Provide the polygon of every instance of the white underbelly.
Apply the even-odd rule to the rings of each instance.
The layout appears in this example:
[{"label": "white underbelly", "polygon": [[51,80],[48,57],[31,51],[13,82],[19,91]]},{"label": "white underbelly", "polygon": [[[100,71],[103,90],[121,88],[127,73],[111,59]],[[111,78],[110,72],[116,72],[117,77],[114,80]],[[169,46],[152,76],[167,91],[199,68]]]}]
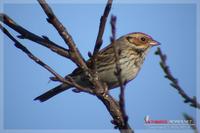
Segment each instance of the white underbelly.
[{"label": "white underbelly", "polygon": [[[133,79],[134,79],[139,71],[140,67],[137,66],[132,63],[127,62],[127,63],[122,64],[120,65],[122,69],[123,68],[121,72],[121,77],[123,82],[132,80]],[[118,79],[115,74],[116,69],[116,67],[114,64],[113,66],[115,69],[110,69],[106,71],[101,71],[103,72],[99,73],[100,80],[107,83],[109,85],[107,86],[112,86],[114,84],[118,83]]]}]

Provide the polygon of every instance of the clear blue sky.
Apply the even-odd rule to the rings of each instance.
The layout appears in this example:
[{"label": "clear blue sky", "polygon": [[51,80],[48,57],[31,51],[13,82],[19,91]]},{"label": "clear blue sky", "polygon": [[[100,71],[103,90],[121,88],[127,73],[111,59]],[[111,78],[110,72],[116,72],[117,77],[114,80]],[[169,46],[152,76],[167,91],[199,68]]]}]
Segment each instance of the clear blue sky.
[{"label": "clear blue sky", "polygon": [[[3,121],[5,129],[112,129],[113,125],[110,122],[111,118],[103,104],[95,97],[84,93],[76,94],[71,91],[67,91],[59,95],[44,103],[40,103],[32,100],[37,96],[57,85],[59,83],[49,82],[49,77],[52,75],[34,62],[29,59],[26,55],[13,46],[13,42],[4,36],[4,65],[4,84],[3,93],[4,99],[3,114],[4,118]],[[181,85],[189,96],[196,96],[196,28],[196,4],[139,4],[129,3],[127,4],[114,4],[111,13],[117,16],[117,35],[118,37],[131,32],[143,32],[149,34],[156,40],[162,43],[161,47],[163,52],[167,54],[167,61],[174,76],[178,78]],[[195,109],[184,103],[182,97],[169,85],[169,81],[162,76],[164,75],[159,65],[159,57],[154,55],[156,48],[152,48],[148,55],[140,72],[136,79],[128,84],[126,88],[126,109],[129,116],[130,125],[135,129],[147,129],[144,125],[144,116],[149,115],[151,119],[180,120],[184,119],[182,113],[187,113],[195,118],[196,116]],[[73,4],[50,4],[53,10],[62,23],[66,26],[84,57],[87,58],[88,51],[92,51],[94,46],[99,24],[99,20],[104,10],[105,4],[81,4],[75,3]],[[45,20],[46,16],[39,5],[35,4],[4,4],[4,12],[25,28],[39,35],[45,35],[65,48],[66,46],[63,41],[54,28]],[[76,66],[68,60],[53,53],[49,50],[27,40],[20,41],[35,54],[59,73],[64,76],[72,71]],[[108,21],[103,39],[103,47],[109,44],[110,30],[109,17]],[[119,91],[116,89],[110,92],[117,98]],[[18,34],[9,29],[14,36]],[[174,131],[178,131],[177,129],[169,128]],[[141,132],[150,132],[145,130]]]}]

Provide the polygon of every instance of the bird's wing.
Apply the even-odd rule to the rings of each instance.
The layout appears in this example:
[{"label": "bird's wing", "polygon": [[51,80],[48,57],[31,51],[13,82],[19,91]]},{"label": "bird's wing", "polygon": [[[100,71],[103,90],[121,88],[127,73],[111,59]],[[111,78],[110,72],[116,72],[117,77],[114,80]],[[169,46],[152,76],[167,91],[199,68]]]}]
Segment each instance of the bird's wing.
[{"label": "bird's wing", "polygon": [[[99,65],[98,63],[103,63],[103,64],[107,62],[111,62],[109,61],[113,59],[109,57],[112,56],[113,52],[113,49],[111,44],[107,46],[99,51],[97,55],[97,66]],[[72,76],[81,74],[82,72],[81,68],[77,67],[69,76]],[[89,68],[93,67],[92,66],[92,62],[90,58],[86,63]]]}]

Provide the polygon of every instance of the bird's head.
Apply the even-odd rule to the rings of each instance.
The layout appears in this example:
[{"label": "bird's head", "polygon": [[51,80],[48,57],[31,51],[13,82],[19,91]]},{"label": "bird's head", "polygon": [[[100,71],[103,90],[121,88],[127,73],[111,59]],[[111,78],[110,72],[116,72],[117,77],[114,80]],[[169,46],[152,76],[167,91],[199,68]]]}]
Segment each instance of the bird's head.
[{"label": "bird's head", "polygon": [[124,42],[125,40],[127,44],[132,47],[139,50],[146,50],[154,46],[156,46],[160,44],[160,43],[156,41],[150,36],[144,33],[139,32],[136,32],[128,34],[124,36],[123,37],[124,40],[125,38]]}]

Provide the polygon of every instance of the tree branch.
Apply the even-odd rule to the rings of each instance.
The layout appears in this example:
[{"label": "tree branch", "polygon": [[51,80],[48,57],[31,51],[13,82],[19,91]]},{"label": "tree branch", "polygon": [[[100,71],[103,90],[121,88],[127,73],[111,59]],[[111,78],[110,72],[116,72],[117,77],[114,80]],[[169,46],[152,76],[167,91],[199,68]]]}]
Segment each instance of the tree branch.
[{"label": "tree branch", "polygon": [[119,60],[120,60],[120,57],[119,57],[121,53],[120,49],[118,48],[116,42],[115,44],[116,36],[116,20],[117,20],[116,16],[113,16],[112,14],[110,22],[111,26],[112,37],[111,35],[110,39],[112,43],[112,46],[114,50],[115,56],[116,70],[115,74],[118,80],[120,88],[119,103],[120,108],[122,113],[124,123],[125,124],[120,127],[118,127],[122,130],[127,132],[128,133],[132,133],[134,132],[130,127],[128,123],[128,117],[126,113],[125,106],[125,89],[126,81],[125,83],[122,79],[121,70],[122,72],[121,68]]},{"label": "tree branch", "polygon": [[[104,32],[107,19],[108,16],[111,9],[113,0],[108,0],[105,8],[104,11],[103,15],[101,17],[99,27],[98,34],[96,40],[95,45],[92,56],[90,52],[88,53],[90,58],[91,58],[91,67],[93,75],[93,76],[95,79],[99,79],[96,66],[96,60],[98,52],[100,49],[103,41],[102,40],[102,39]],[[96,85],[100,86],[99,84]],[[98,91],[97,88],[96,91]]]},{"label": "tree branch", "polygon": [[[61,36],[65,42],[69,47],[71,58],[79,67],[83,69],[83,71],[87,72],[88,75],[89,73],[89,79],[92,84],[93,84],[95,89],[94,90],[95,94],[104,104],[116,123],[115,124],[119,125],[119,127],[124,124],[123,116],[119,110],[121,109],[117,106],[116,106],[115,102],[111,95],[109,95],[107,90],[106,89],[105,85],[101,85],[104,83],[101,83],[98,79],[100,78],[95,78],[99,76],[98,75],[95,71],[91,71],[87,66],[76,46],[72,38],[69,34],[66,29],[59,21],[51,9],[45,1],[46,0],[38,0],[38,1],[46,14],[48,17],[47,21],[53,25]],[[108,16],[112,4],[112,0],[108,0],[107,5],[104,11],[104,15],[103,15],[100,23],[99,32],[94,50],[95,52],[93,53],[97,53],[99,50],[102,43],[102,38],[105,26],[107,16]],[[98,90],[103,90],[103,92],[101,91]],[[94,62],[95,64],[95,59]]]},{"label": "tree branch", "polygon": [[92,91],[88,91],[83,87],[77,84],[74,84],[74,82],[69,82],[71,81],[67,80],[54,71],[51,67],[46,64],[41,60],[35,56],[24,46],[16,39],[10,34],[6,28],[4,28],[0,23],[0,28],[4,33],[6,35],[14,42],[15,47],[16,47],[21,50],[31,59],[36,62],[36,63],[44,68],[54,75],[57,80],[64,83],[71,85],[81,90],[82,91],[89,93],[93,93]]},{"label": "tree branch", "polygon": [[110,9],[111,9],[113,0],[108,0],[106,6],[104,10],[103,16],[101,16],[100,22],[99,29],[95,45],[93,52],[93,55],[96,55],[100,49],[103,41],[102,39],[104,32],[107,19],[108,15],[109,15]]},{"label": "tree branch", "polygon": [[156,55],[160,56],[161,62],[160,60],[160,65],[165,74],[165,78],[169,79],[171,81],[170,85],[175,89],[177,90],[180,95],[181,95],[184,100],[185,103],[189,103],[190,105],[190,106],[200,109],[200,103],[198,103],[196,97],[191,98],[191,97],[188,96],[179,84],[178,79],[175,78],[172,74],[169,68],[169,67],[166,62],[167,56],[164,54],[162,52],[160,48],[159,47],[155,53]]},{"label": "tree branch", "polygon": [[57,18],[50,7],[49,6],[46,2],[45,0],[38,0],[39,3],[46,14],[48,16],[47,21],[51,24],[53,25],[60,35],[67,45],[68,45],[70,53],[71,60],[82,69],[85,71],[88,71],[88,68],[82,56],[79,51],[76,47],[76,45],[71,36],[68,32],[67,30]]},{"label": "tree branch", "polygon": [[64,57],[69,58],[69,51],[66,49],[58,45],[50,40],[46,37],[45,36],[41,37],[29,31],[18,24],[13,20],[5,14],[4,13],[0,13],[0,21],[1,21],[8,26],[20,34],[20,36],[17,36],[21,39],[28,39],[41,45],[47,48],[48,48],[54,52]]},{"label": "tree branch", "polygon": [[[43,67],[54,75],[55,77],[51,78],[52,80],[61,82],[75,86],[78,89],[82,91],[87,92],[94,95],[103,102],[113,119],[113,124],[115,124],[117,128],[119,128],[120,132],[125,133],[130,133],[127,131],[132,131],[130,130],[124,130],[124,128],[120,128],[124,125],[125,121],[118,102],[109,94],[108,88],[106,84],[99,81],[98,74],[95,68],[95,71],[87,66],[87,65],[76,46],[71,36],[66,29],[62,24],[57,18],[45,0],[38,0],[39,3],[46,14],[48,16],[47,21],[53,25],[54,26],[69,48],[70,49],[66,49],[59,46],[44,36],[40,37],[30,32],[14,22],[14,21],[7,16],[3,14],[0,14],[1,20],[3,22],[16,31],[21,34],[20,39],[25,38],[40,44],[63,56],[68,58],[72,60],[76,65],[82,69],[89,78],[89,80],[93,86],[90,88],[83,88],[73,81],[73,79],[69,77],[66,79],[62,77],[58,74],[46,64],[36,57],[25,47],[10,34],[5,28],[1,26],[2,31],[13,41],[15,42],[15,46],[20,49],[25,53],[34,61]],[[97,54],[101,46],[102,42],[102,37],[104,32],[106,21],[112,5],[112,0],[108,0],[107,4],[100,22],[99,31],[96,42],[93,54],[93,56]],[[94,63],[95,65],[95,61],[94,59]]]},{"label": "tree branch", "polygon": [[88,67],[84,59],[77,48],[75,42],[74,42],[72,37],[68,32],[67,30],[63,25],[57,18],[55,14],[53,12],[49,5],[47,4],[45,0],[38,0],[38,1],[41,6],[43,10],[47,16],[48,17],[47,20],[50,24],[52,24],[64,41],[69,48],[70,59],[80,68],[82,69],[85,74],[89,77],[89,81],[94,85],[94,88],[102,88],[101,84],[100,83],[96,78],[93,78],[93,74],[91,70]]}]

